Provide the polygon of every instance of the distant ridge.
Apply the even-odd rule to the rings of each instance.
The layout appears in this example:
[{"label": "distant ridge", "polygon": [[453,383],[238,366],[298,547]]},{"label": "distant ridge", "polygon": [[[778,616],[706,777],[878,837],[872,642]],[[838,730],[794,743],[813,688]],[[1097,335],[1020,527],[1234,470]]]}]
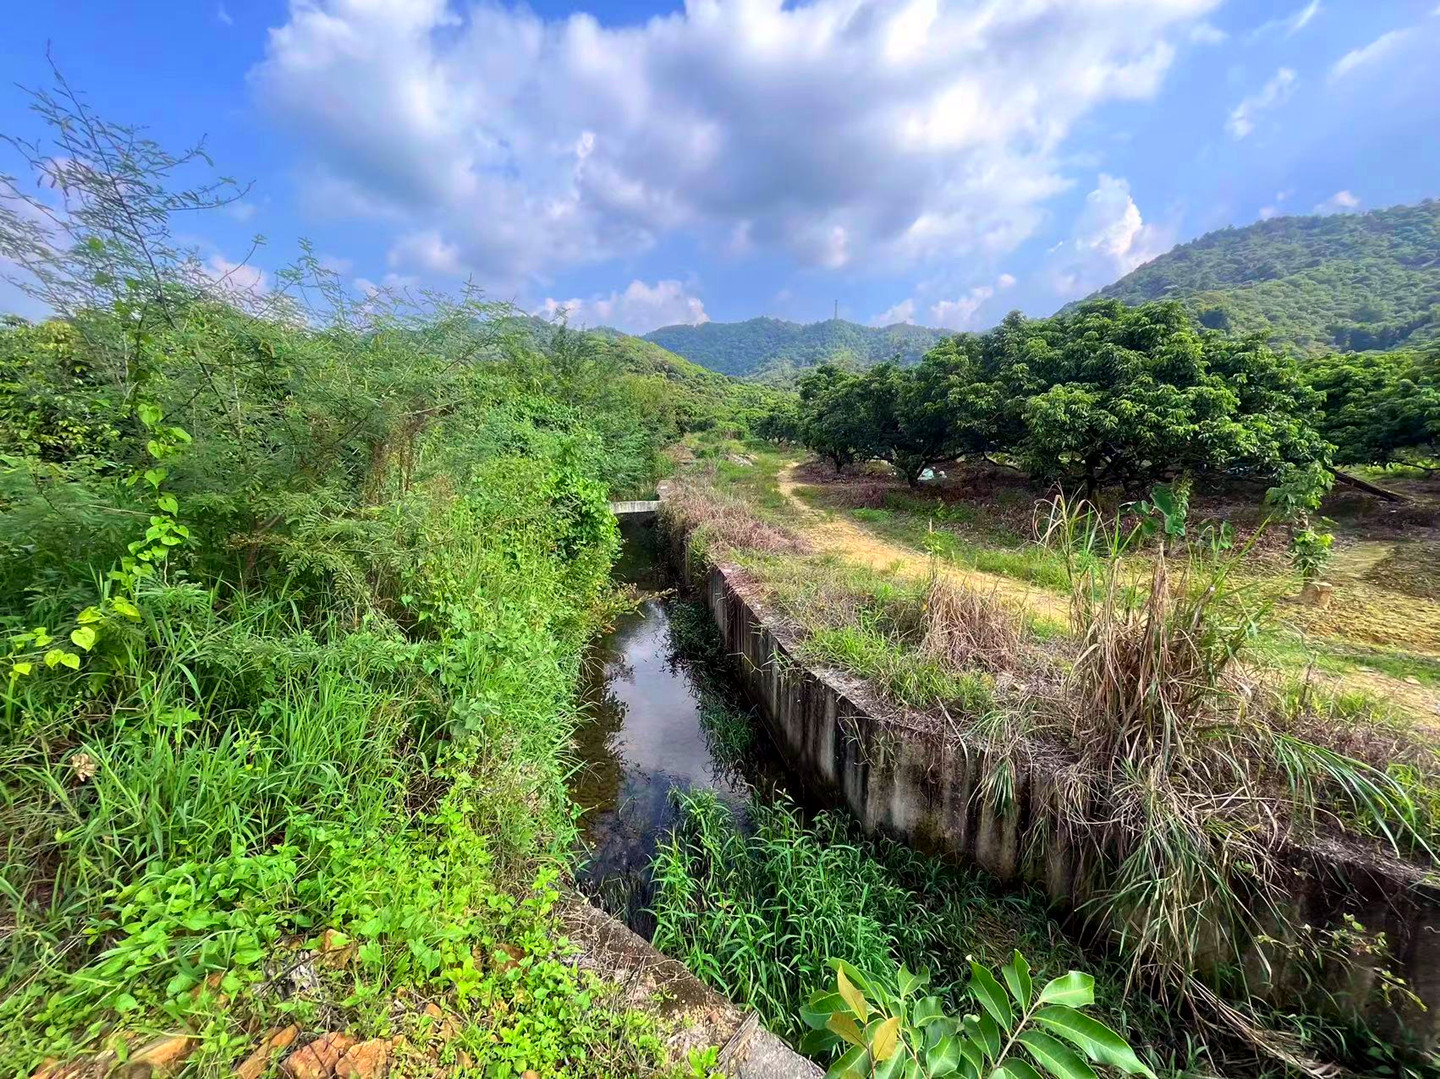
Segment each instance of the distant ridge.
[{"label": "distant ridge", "polygon": [[896,357],[909,364],[918,360],[929,348],[948,335],[948,331],[904,324],[876,328],[840,319],[804,324],[761,316],[741,322],[666,326],[645,335],[646,339],[694,363],[731,376],[778,382],[789,381],[799,372],[827,361],[854,368],[865,368]]},{"label": "distant ridge", "polygon": [[1167,297],[1181,300],[1209,326],[1245,332],[1263,331],[1278,343],[1292,345],[1303,352],[1386,350],[1440,341],[1440,200],[1428,199],[1418,204],[1354,214],[1279,217],[1244,227],[1221,229],[1174,248],[1093,295],[1134,304]]}]

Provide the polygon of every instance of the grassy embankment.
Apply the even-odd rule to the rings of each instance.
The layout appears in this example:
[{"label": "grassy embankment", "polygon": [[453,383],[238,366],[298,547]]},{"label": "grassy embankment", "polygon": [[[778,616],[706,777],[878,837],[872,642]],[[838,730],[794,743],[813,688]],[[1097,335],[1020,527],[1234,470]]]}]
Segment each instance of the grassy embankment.
[{"label": "grassy embankment", "polygon": [[[1195,969],[1196,926],[1209,916],[1256,932],[1272,914],[1278,879],[1270,854],[1289,838],[1336,831],[1373,838],[1399,855],[1429,863],[1436,835],[1437,769],[1433,747],[1369,698],[1308,685],[1291,670],[1272,671],[1251,644],[1270,632],[1249,554],[1173,549],[1166,559],[1116,557],[1086,518],[1066,516],[1067,536],[1017,563],[1032,584],[1036,565],[1061,566],[1079,617],[1073,630],[1024,616],[1004,593],[975,588],[974,562],[957,577],[913,547],[904,558],[901,528],[916,529],[912,494],[882,490],[879,523],[896,522],[880,557],[850,561],[836,544],[838,508],[806,515],[785,488],[787,460],[765,449],[722,447],[698,458],[691,480],[702,486],[692,498],[683,486],[672,511],[712,554],[740,564],[758,584],[772,610],[799,628],[807,657],[865,676],[896,708],[934,716],[1023,760],[1028,746],[1046,744],[1073,757],[1076,773],[1116,814],[1078,821],[1116,863],[1120,884],[1093,907],[1130,918],[1143,911],[1149,928],[1127,944],[1127,960],[1153,992],[1169,993]],[[1375,1044],[1362,1030],[1256,1007],[1259,1023],[1298,1032],[1305,1050],[1350,1061]],[[993,535],[1001,529],[967,506],[944,525]],[[1317,969],[1341,950],[1335,941],[1306,942]],[[1252,795],[1238,811],[1229,793],[1238,788]],[[1192,1005],[1205,992],[1192,986],[1179,994]],[[992,560],[985,574],[1018,565]],[[923,538],[935,549],[928,513]]]}]

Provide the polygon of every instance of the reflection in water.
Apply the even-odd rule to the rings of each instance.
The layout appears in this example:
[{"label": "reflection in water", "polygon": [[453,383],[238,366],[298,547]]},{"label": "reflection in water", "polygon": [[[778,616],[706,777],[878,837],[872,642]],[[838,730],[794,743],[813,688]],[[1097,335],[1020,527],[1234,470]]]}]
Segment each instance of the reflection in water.
[{"label": "reflection in water", "polygon": [[715,758],[703,724],[704,702],[716,692],[702,673],[674,654],[667,601],[653,592],[664,584],[653,548],[653,529],[642,529],[630,533],[616,575],[652,593],[635,612],[621,618],[611,632],[597,643],[589,661],[585,688],[586,716],[574,738],[581,764],[570,785],[572,798],[582,807],[582,835],[586,858],[579,882],[609,910],[646,935],[652,927],[644,911],[649,902],[648,870],[659,842],[677,820],[669,796],[671,789],[713,788],[737,810],[742,810],[750,792],[743,777]]}]

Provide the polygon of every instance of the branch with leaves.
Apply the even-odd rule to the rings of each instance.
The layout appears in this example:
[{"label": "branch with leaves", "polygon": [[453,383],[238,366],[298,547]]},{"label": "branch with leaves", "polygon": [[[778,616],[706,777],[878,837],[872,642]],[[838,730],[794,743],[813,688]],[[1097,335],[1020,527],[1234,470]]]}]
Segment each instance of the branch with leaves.
[{"label": "branch with leaves", "polygon": [[929,1079],[948,1076],[973,1079],[1041,1079],[1042,1071],[1055,1079],[1097,1079],[1092,1063],[1155,1079],[1153,1074],[1121,1036],[1082,1010],[1095,1002],[1093,977],[1073,970],[1035,990],[1027,960],[1017,951],[1000,972],[1005,987],[988,968],[972,961],[969,993],[980,1010],[957,1018],[946,1014],[942,997],[928,994],[929,972],[912,973],[902,965],[888,977],[869,976],[842,960],[830,959],[837,976],[834,990],[815,992],[800,1014],[810,1030],[801,1041],[800,1050],[814,1056],[840,1052],[827,1073],[827,1079]]}]

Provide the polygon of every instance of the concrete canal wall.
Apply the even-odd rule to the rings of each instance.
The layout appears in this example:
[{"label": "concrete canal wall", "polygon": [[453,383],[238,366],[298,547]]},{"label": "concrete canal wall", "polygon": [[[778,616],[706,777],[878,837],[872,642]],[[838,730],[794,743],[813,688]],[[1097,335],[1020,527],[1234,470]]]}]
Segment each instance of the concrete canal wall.
[{"label": "concrete canal wall", "polygon": [[[1037,883],[1060,907],[1076,910],[1094,891],[1103,868],[1095,851],[1075,836],[1058,810],[1062,763],[1037,754],[1016,770],[1009,804],[999,807],[984,783],[996,766],[985,746],[931,722],[913,726],[882,705],[860,682],[837,671],[807,667],[798,657],[795,636],[766,616],[737,566],[698,566],[681,549],[674,552],[676,564],[710,609],[747,694],[756,703],[788,768],[821,799],[846,806],[870,833],[884,833],[922,850],[978,865],[999,879]],[[1348,913],[1372,932],[1384,932],[1391,956],[1356,958],[1327,989],[1363,1012],[1381,1031],[1436,1044],[1440,1011],[1440,887],[1414,867],[1381,857],[1372,848],[1339,844],[1287,850],[1282,858],[1290,877],[1284,886],[1294,923],[1323,930],[1343,928]],[[1292,1003],[1301,995],[1318,998],[1305,965],[1278,946],[1253,943],[1247,965],[1252,987],[1274,1001]],[[1382,966],[1405,980],[1425,1006],[1375,993]]]}]

